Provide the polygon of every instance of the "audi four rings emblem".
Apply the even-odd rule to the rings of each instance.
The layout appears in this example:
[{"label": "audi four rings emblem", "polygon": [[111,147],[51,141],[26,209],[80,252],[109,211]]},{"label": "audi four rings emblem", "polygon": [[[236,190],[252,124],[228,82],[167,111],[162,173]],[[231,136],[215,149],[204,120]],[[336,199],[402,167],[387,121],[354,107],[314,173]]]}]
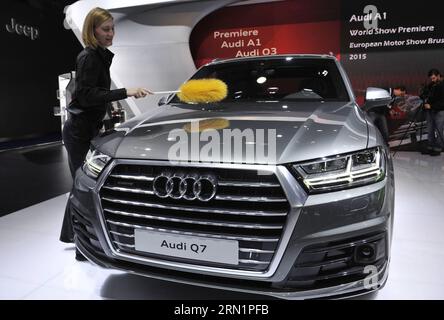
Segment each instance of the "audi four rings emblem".
[{"label": "audi four rings emblem", "polygon": [[161,198],[166,198],[192,200],[198,199],[205,202],[209,201],[215,197],[217,190],[217,178],[213,175],[209,174],[201,175],[194,173],[188,174],[163,172],[153,180],[153,188],[154,194]]}]

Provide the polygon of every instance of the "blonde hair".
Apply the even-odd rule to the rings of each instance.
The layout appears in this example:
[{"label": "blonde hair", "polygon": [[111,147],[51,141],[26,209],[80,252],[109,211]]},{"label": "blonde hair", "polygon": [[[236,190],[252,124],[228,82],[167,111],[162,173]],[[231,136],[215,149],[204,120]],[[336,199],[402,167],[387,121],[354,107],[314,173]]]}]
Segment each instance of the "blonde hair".
[{"label": "blonde hair", "polygon": [[97,48],[98,44],[94,31],[96,27],[100,26],[101,24],[110,19],[113,19],[112,15],[106,10],[102,8],[96,7],[89,12],[86,17],[83,25],[82,36],[83,41],[85,45],[93,48]]}]

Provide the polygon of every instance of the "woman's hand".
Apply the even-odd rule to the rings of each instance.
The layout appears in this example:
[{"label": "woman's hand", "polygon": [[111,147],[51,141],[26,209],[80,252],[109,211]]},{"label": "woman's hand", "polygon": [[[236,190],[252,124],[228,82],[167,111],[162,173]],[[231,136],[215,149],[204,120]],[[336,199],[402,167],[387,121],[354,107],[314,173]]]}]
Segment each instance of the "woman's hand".
[{"label": "woman's hand", "polygon": [[145,97],[150,94],[154,94],[152,92],[144,88],[130,88],[128,89],[127,90],[127,96],[130,97],[135,97],[136,99]]}]

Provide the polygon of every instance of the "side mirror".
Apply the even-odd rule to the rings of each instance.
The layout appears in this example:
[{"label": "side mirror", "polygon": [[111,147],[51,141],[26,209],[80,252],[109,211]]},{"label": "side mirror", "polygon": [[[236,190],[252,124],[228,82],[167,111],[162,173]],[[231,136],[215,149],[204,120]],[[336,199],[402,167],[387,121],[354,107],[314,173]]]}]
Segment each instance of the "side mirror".
[{"label": "side mirror", "polygon": [[390,93],[386,90],[378,88],[369,87],[366,91],[365,102],[363,108],[365,111],[369,111],[373,108],[378,107],[385,106],[389,105],[392,100]]}]

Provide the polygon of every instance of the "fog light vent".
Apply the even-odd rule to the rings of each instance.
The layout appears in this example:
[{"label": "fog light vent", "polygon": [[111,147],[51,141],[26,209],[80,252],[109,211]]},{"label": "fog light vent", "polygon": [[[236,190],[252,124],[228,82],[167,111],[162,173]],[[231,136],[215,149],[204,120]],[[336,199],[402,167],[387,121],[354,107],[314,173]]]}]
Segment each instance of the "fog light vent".
[{"label": "fog light vent", "polygon": [[355,249],[355,253],[354,258],[356,263],[362,264],[366,264],[375,262],[377,255],[377,250],[375,244],[371,243],[367,244],[364,244],[356,247]]}]

